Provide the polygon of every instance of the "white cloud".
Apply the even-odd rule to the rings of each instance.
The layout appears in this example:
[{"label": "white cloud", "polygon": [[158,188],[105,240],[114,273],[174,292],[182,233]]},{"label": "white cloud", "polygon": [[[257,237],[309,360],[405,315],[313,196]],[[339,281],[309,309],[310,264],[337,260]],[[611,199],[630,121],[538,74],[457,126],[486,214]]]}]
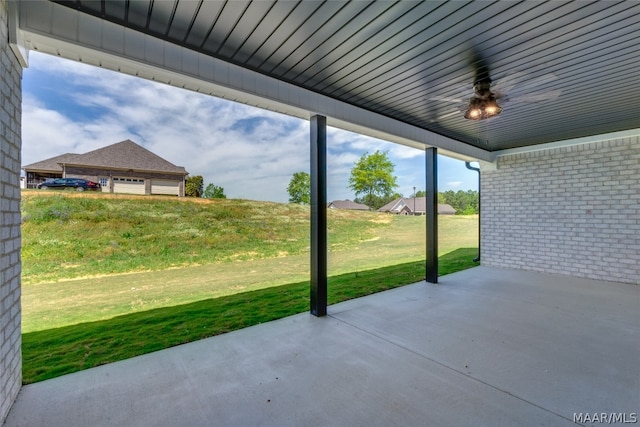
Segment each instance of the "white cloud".
[{"label": "white cloud", "polygon": [[27,91],[23,101],[23,159],[26,164],[67,152],[85,152],[126,139],[131,139],[175,164],[183,166],[193,175],[203,175],[205,183],[213,182],[224,187],[228,196],[265,200],[287,201],[286,187],[291,175],[297,170],[309,170],[308,125],[304,121],[172,87],[42,55],[33,55],[29,72],[37,73],[36,78],[49,80],[49,84],[69,85],[67,89],[58,91],[60,105],[72,103],[75,109],[91,113],[86,115],[57,111],[55,103],[51,106],[37,98],[38,94]]},{"label": "white cloud", "polygon": [[[185,90],[34,52],[30,59],[30,68],[24,71],[23,98],[23,165],[68,152],[84,153],[129,138],[174,164],[185,167],[191,175],[202,175],[206,184],[212,182],[223,187],[229,197],[286,202],[288,198],[286,188],[293,172],[309,170],[309,125],[306,121]],[[422,151],[333,128],[328,128],[328,196],[330,200],[352,198],[353,194],[347,187],[351,168],[364,152],[387,151],[399,167],[396,171],[403,187],[411,186],[420,179],[415,171],[423,168]]]},{"label": "white cloud", "polygon": [[81,123],[71,120],[59,112],[45,108],[36,100],[26,97],[23,101],[23,109],[22,113],[23,125],[22,129],[23,149],[22,156],[23,164],[27,164],[65,153],[83,153],[126,138],[126,132],[118,123],[106,121],[101,123],[92,121]]}]

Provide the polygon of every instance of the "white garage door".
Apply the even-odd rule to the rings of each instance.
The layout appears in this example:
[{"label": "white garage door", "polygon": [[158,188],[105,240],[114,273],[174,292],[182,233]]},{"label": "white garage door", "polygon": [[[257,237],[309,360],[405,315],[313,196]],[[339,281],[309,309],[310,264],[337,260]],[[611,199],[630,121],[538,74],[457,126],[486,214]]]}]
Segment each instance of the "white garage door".
[{"label": "white garage door", "polygon": [[174,195],[179,196],[179,182],[170,180],[152,180],[151,185],[151,194],[164,195]]},{"label": "white garage door", "polygon": [[113,177],[114,185],[114,193],[144,194],[145,194],[145,190],[144,179],[135,178],[117,177]]}]

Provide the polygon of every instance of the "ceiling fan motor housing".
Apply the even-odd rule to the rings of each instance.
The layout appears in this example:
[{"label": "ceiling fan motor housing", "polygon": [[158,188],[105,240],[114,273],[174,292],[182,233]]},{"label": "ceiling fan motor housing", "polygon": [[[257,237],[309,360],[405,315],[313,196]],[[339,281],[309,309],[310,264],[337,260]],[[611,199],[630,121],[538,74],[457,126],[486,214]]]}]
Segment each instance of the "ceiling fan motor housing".
[{"label": "ceiling fan motor housing", "polygon": [[483,79],[485,80],[476,81],[474,84],[474,89],[476,96],[482,99],[486,99],[493,95],[490,89],[491,83],[491,79]]}]

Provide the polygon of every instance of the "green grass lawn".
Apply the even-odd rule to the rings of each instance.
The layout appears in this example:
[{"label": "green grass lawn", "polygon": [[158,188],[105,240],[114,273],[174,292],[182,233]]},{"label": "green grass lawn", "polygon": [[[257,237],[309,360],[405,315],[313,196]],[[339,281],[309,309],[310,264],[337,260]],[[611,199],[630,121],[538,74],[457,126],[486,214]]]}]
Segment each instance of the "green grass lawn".
[{"label": "green grass lawn", "polygon": [[[212,200],[141,197],[102,194],[48,193],[25,191],[22,205],[23,273],[22,306],[24,381],[28,383],[216,334],[308,310],[309,244],[309,208],[305,206],[237,200]],[[329,244],[329,298],[332,303],[424,279],[425,239],[425,218],[332,209],[328,211]],[[473,266],[477,243],[477,216],[439,217],[440,275]]]},{"label": "green grass lawn", "polygon": [[[158,271],[192,266],[231,263],[309,255],[309,224],[310,210],[308,206],[239,200],[213,200],[186,198],[77,193],[53,193],[25,190],[22,194],[22,237],[23,285],[57,282],[62,280],[100,277],[124,273]],[[425,217],[400,216],[377,213],[330,209],[328,213],[328,235],[331,253],[330,266],[334,274],[353,270],[353,265],[365,269],[379,267],[381,261],[388,265],[424,258]],[[440,216],[439,221],[439,255],[458,248],[477,246],[477,216]]]},{"label": "green grass lawn", "polygon": [[[309,310],[309,281],[304,281],[183,304],[124,315],[104,320],[27,333],[23,334],[23,382],[27,384],[151,352],[281,318]],[[425,262],[419,261],[394,266],[330,277],[328,303],[332,304],[423,280],[425,275]],[[472,261],[476,253],[476,248],[455,250],[439,258],[439,274],[443,275],[478,265]]]},{"label": "green grass lawn", "polygon": [[[47,193],[25,190],[21,206],[23,219],[22,232],[23,284],[27,285],[68,279],[135,272],[154,271],[196,265],[264,259],[309,253],[309,207],[295,204],[286,204],[240,200],[213,200],[169,197],[129,196],[107,194]],[[378,213],[331,210],[329,230],[335,246],[346,250],[366,239],[375,237],[377,229],[387,226]]]}]

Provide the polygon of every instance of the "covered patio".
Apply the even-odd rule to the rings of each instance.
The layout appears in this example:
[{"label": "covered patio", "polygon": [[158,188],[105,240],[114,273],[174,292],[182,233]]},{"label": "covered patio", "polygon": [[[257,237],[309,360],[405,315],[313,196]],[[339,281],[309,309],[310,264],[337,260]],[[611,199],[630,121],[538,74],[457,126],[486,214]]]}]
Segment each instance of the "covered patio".
[{"label": "covered patio", "polygon": [[305,313],[250,328],[23,387],[4,427],[27,426],[210,426],[373,426],[478,425],[503,426],[526,425],[590,425],[594,415],[621,423],[637,419],[640,400],[639,288],[633,285],[486,267],[479,267],[442,277],[438,285],[423,282],[331,306],[326,317],[320,319]]},{"label": "covered patio", "polygon": [[[634,1],[508,2],[186,1],[0,1],[0,87],[4,106],[0,112],[2,164],[0,299],[0,416],[7,426],[78,425],[562,425],[637,421],[640,398],[639,288],[640,266],[640,69],[637,65],[640,3]],[[311,176],[310,312],[263,325],[33,385],[21,386],[21,225],[19,180],[22,136],[22,74],[32,50],[309,120]],[[327,308],[326,186],[328,125],[425,151],[427,281]],[[481,180],[481,267],[437,278],[437,154],[479,164]]]}]

